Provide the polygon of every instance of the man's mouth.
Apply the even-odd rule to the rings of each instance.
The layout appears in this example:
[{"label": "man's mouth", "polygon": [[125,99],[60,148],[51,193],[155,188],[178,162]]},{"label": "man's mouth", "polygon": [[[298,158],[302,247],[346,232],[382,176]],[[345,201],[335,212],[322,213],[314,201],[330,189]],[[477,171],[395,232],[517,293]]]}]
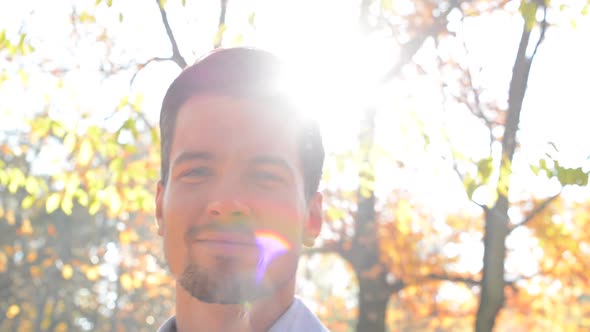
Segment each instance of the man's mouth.
[{"label": "man's mouth", "polygon": [[254,247],[257,246],[255,238],[239,233],[235,232],[226,232],[222,233],[218,232],[208,232],[197,235],[199,236],[192,238],[192,243],[201,244],[224,245],[231,246]]}]

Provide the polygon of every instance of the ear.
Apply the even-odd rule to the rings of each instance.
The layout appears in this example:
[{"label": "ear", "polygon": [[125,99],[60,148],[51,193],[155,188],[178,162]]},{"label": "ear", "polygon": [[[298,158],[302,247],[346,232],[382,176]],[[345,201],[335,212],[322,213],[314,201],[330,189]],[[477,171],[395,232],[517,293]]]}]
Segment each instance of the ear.
[{"label": "ear", "polygon": [[315,240],[319,235],[321,230],[322,224],[322,202],[323,198],[321,193],[317,192],[309,201],[308,208],[308,213],[306,222],[304,226],[303,243],[306,246],[311,247],[315,244]]},{"label": "ear", "polygon": [[163,236],[164,232],[165,225],[163,219],[162,212],[163,198],[165,190],[165,188],[161,180],[157,182],[157,190],[155,199],[156,211],[156,218],[158,229],[157,233],[159,236]]}]

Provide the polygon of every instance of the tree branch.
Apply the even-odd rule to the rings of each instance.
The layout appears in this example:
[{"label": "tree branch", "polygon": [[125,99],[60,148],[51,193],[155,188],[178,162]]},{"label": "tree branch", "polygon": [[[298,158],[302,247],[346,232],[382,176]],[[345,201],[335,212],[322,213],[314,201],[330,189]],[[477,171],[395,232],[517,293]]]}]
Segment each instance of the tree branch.
[{"label": "tree branch", "polygon": [[446,11],[440,15],[439,19],[435,20],[433,24],[424,29],[402,47],[402,51],[396,63],[382,77],[379,81],[380,84],[384,84],[399,74],[404,65],[410,62],[410,60],[419,49],[427,38],[435,36],[445,25],[446,18],[451,11],[459,6],[461,1],[452,1]]},{"label": "tree branch", "polygon": [[[472,114],[484,121],[485,124],[488,129],[488,133],[490,141],[489,146],[489,150],[490,156],[492,153],[492,146],[494,141],[493,130],[493,124],[490,120],[484,113],[481,105],[480,94],[479,90],[474,86],[473,79],[468,64],[464,71],[466,74],[469,88],[473,94],[474,98],[474,104],[472,107],[471,103],[466,102],[465,104],[470,110]],[[462,39],[462,43],[465,50],[466,56],[469,53],[465,39]]]},{"label": "tree branch", "polygon": [[[453,169],[457,175],[462,184],[463,182],[464,184],[465,179],[464,175],[461,173],[458,167],[457,161],[453,155],[452,159],[453,161]],[[472,198],[468,197],[470,201],[484,210],[485,213],[486,212],[490,209],[485,205],[481,204],[477,202]],[[447,142],[450,146],[452,146],[451,142],[448,139]],[[443,159],[445,159],[446,160],[447,159],[443,157]]]},{"label": "tree branch", "polygon": [[388,285],[387,291],[391,294],[393,293],[393,294],[397,293],[407,286],[403,280],[404,279],[401,279],[397,280],[393,283]]},{"label": "tree branch", "polygon": [[510,234],[513,230],[517,228],[525,225],[531,221],[535,217],[540,213],[552,202],[561,195],[561,190],[559,193],[546,199],[540,204],[531,211],[522,221],[511,228],[509,229],[508,234]]},{"label": "tree branch", "polygon": [[480,281],[471,278],[456,276],[452,276],[445,274],[442,275],[438,274],[430,274],[426,276],[428,279],[446,281],[456,282],[460,283],[464,283],[468,285],[469,286],[478,286],[480,285]]},{"label": "tree branch", "polygon": [[[435,280],[455,282],[459,283],[463,283],[469,286],[480,286],[481,281],[471,278],[456,276],[434,274],[430,274],[426,277],[429,279]],[[504,282],[505,286],[509,286],[516,292],[518,290],[515,284],[519,281],[529,279],[529,277],[522,277],[511,281],[505,280]]]},{"label": "tree branch", "polygon": [[139,64],[138,63],[136,72],[133,75],[130,81],[130,85],[132,85],[136,77],[142,69],[143,69],[152,62],[157,61],[155,62],[166,61],[173,61],[175,60],[171,57],[167,58],[157,57],[153,57],[146,62],[142,64]]},{"label": "tree branch", "polygon": [[187,65],[186,61],[181,55],[176,41],[170,26],[165,9],[161,6],[159,0],[155,0],[160,12],[163,24],[164,24],[168,37],[171,43],[173,53],[169,60],[173,61],[183,70]]},{"label": "tree branch", "polygon": [[538,48],[544,39],[545,37],[546,30],[548,25],[547,18],[547,5],[543,2],[542,6],[543,8],[543,18],[541,22],[540,23],[540,29],[541,29],[539,38],[536,43],[534,50],[530,58],[531,62],[535,56],[537,52]]},{"label": "tree branch", "polygon": [[221,4],[220,13],[218,24],[218,35],[215,41],[214,48],[218,49],[222,45],[225,21],[227,8],[227,1],[229,0],[221,0]]}]

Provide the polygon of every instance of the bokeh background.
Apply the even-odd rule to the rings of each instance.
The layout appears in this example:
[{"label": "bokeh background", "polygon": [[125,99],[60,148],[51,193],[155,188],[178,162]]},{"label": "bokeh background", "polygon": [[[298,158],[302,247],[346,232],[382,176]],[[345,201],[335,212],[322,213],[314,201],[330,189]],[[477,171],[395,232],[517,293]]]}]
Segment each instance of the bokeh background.
[{"label": "bokeh background", "polygon": [[0,11],[0,331],[154,331],[173,312],[173,283],[168,276],[153,218],[155,185],[159,174],[158,113],[165,90],[181,69],[216,47],[247,45],[269,49],[284,58],[294,76],[287,88],[307,112],[321,123],[327,151],[323,182],[326,224],[318,243],[301,257],[297,293],[333,331],[590,331],[590,190],[587,183],[590,170],[590,104],[588,85],[590,74],[590,1],[584,0],[152,0],[1,0]]}]

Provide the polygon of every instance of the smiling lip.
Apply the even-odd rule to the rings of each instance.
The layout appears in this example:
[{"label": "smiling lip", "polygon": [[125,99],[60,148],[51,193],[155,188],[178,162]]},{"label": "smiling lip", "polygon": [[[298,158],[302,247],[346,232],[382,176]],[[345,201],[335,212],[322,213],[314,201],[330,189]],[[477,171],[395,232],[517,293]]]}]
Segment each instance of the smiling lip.
[{"label": "smiling lip", "polygon": [[233,234],[201,234],[193,239],[191,242],[192,247],[199,252],[206,252],[216,257],[220,256],[231,257],[256,257],[252,255],[258,255],[259,249],[253,238],[242,235],[237,233]]},{"label": "smiling lip", "polygon": [[201,234],[192,240],[193,243],[208,244],[215,244],[231,246],[257,246],[253,238],[239,233],[204,233],[206,234]]}]

